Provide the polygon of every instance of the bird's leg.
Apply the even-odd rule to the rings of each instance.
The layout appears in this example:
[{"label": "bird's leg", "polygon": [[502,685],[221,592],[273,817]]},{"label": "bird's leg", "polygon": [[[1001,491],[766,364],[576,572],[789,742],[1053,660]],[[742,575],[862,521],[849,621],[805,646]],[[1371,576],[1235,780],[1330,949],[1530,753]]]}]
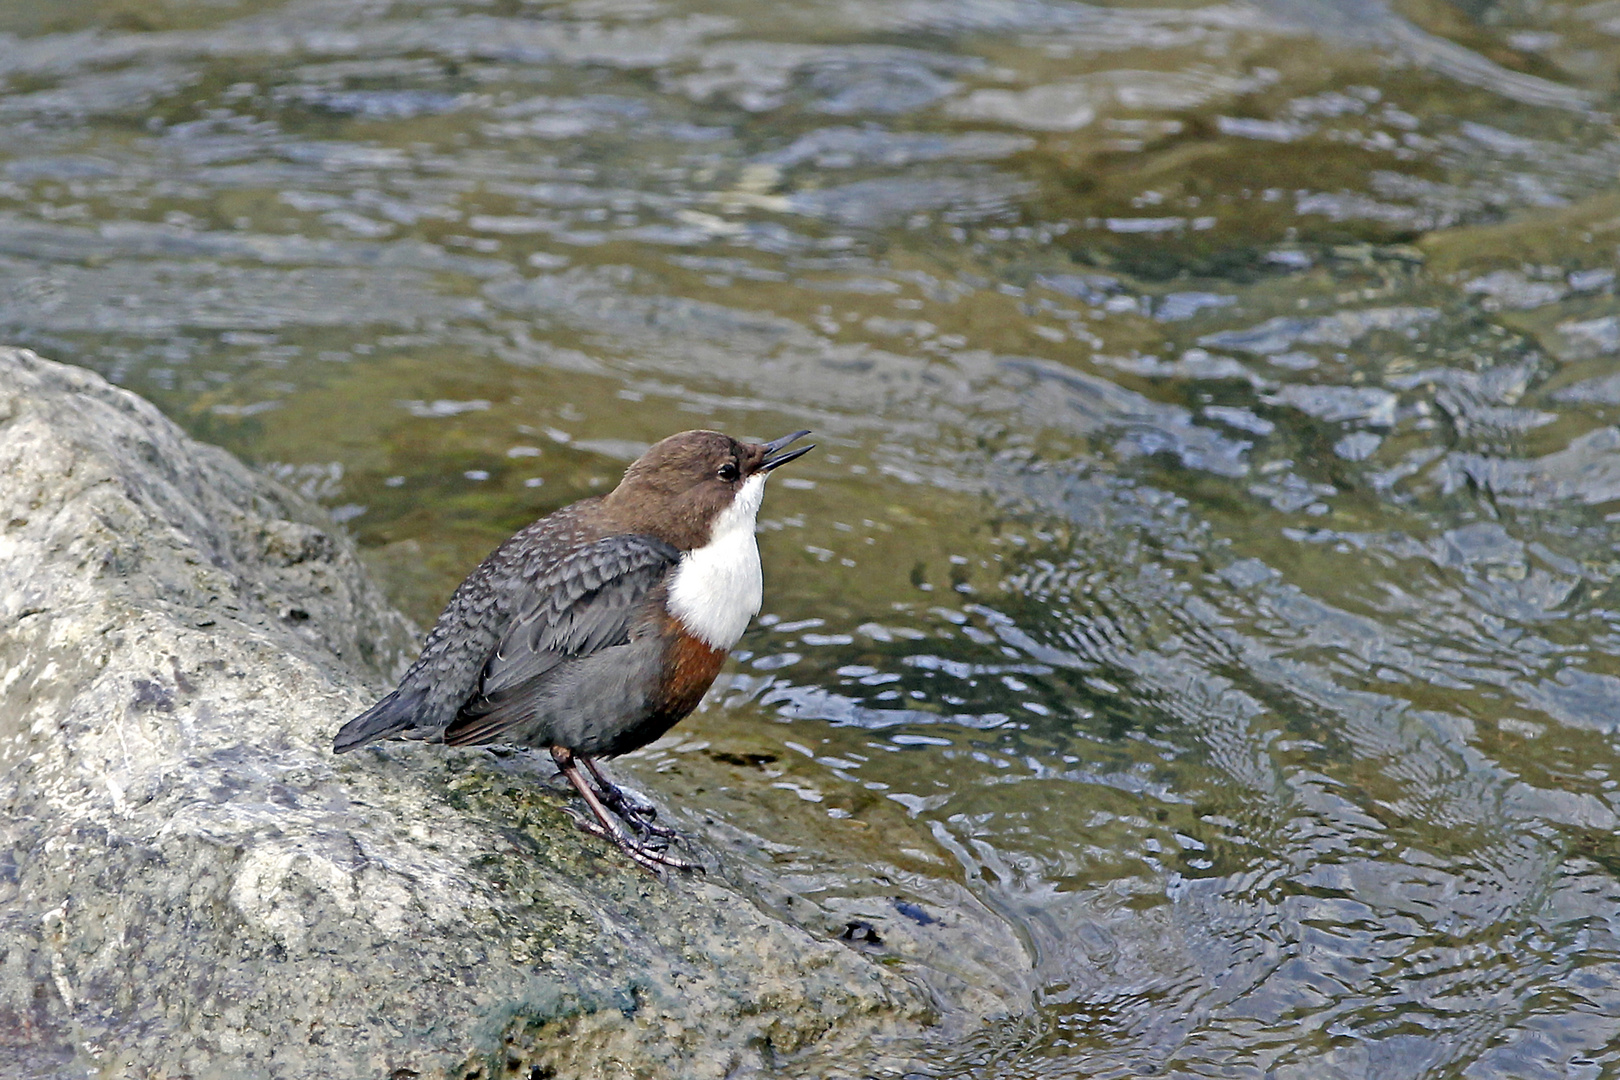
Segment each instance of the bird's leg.
[{"label": "bird's leg", "polygon": [[575,760],[584,764],[595,780],[597,789],[603,803],[618,816],[633,828],[651,835],[669,840],[679,836],[673,828],[653,822],[658,810],[649,803],[644,805],[633,803],[620,788],[604,775],[593,759],[582,755],[577,755]]},{"label": "bird's leg", "polygon": [[581,822],[581,828],[613,842],[641,866],[656,874],[664,867],[685,871],[702,871],[702,867],[649,848],[627,833],[621,825],[611,817],[608,809],[579,769],[574,754],[565,748],[558,746],[551,749],[552,756],[565,777],[571,782],[592,812],[597,823]]}]

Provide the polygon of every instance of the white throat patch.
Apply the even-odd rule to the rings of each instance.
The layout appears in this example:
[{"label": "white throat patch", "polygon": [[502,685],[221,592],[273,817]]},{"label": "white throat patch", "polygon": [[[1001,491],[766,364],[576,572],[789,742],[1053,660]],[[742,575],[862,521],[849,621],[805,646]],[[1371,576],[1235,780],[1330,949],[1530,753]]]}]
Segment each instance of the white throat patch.
[{"label": "white throat patch", "polygon": [[739,640],[750,619],[759,612],[762,601],[762,572],[755,536],[755,520],[763,498],[766,475],[760,472],[744,482],[730,506],[715,519],[707,545],[684,553],[668,588],[668,607],[690,632],[713,648],[729,650]]}]

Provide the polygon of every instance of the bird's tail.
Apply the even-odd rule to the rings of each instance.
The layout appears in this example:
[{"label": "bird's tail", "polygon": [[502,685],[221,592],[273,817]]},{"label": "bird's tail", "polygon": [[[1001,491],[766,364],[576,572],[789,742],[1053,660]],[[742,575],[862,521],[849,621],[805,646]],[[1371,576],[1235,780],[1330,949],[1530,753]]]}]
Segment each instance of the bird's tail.
[{"label": "bird's tail", "polygon": [[414,726],[422,696],[421,690],[404,694],[396,689],[363,713],[348,721],[335,736],[333,747],[334,753],[340,754],[375,741],[395,736]]}]

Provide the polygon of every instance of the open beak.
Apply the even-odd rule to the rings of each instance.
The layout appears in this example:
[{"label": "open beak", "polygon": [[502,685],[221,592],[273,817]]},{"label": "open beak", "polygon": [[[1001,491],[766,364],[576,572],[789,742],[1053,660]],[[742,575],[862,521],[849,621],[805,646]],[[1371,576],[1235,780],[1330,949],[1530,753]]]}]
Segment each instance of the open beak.
[{"label": "open beak", "polygon": [[809,430],[801,430],[763,444],[765,455],[758,468],[759,472],[769,472],[800,457],[816,447],[814,443],[791,451],[783,452],[783,448],[809,434]]}]

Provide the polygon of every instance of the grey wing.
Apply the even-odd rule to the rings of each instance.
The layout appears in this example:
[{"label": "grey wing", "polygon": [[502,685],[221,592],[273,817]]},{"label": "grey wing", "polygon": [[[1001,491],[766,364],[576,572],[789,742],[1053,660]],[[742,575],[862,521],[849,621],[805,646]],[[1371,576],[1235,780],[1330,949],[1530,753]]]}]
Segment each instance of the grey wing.
[{"label": "grey wing", "polygon": [[485,666],[477,693],[462,706],[455,720],[444,731],[445,742],[460,745],[497,741],[510,729],[531,719],[549,684],[572,662],[629,641],[631,630],[650,596],[680,557],[676,549],[653,537],[625,534],[598,541],[566,556],[533,585],[533,600],[516,614]]}]

